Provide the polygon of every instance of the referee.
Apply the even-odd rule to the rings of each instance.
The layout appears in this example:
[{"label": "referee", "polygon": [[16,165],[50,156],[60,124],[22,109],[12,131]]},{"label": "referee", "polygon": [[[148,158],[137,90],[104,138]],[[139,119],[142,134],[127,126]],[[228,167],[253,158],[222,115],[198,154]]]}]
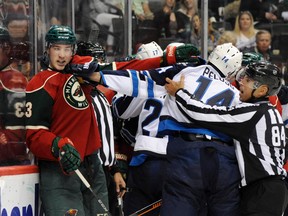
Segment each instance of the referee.
[{"label": "referee", "polygon": [[248,65],[242,73],[237,77],[240,85],[240,101],[247,102],[230,108],[205,105],[201,102],[194,99],[196,97],[183,89],[184,83],[184,77],[178,83],[167,79],[168,84],[166,86],[168,93],[175,96],[177,105],[181,113],[185,114],[189,122],[196,122],[204,127],[227,134],[233,138],[241,176],[241,215],[259,215],[264,216],[273,215],[278,216],[282,215],[287,205],[288,199],[288,193],[285,181],[286,171],[282,168],[285,161],[285,131],[282,119],[280,113],[268,102],[268,96],[277,94],[281,86],[282,80],[282,75],[280,70],[277,66],[267,62],[256,62]]}]

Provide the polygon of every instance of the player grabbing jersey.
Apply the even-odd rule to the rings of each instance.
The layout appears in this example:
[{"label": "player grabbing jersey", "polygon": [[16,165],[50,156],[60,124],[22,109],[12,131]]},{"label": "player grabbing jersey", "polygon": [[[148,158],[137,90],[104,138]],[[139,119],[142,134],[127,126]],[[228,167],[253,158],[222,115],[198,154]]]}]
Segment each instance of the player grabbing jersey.
[{"label": "player grabbing jersey", "polygon": [[277,94],[282,84],[282,73],[278,67],[268,62],[255,62],[248,65],[242,73],[238,75],[238,79],[240,86],[240,100],[246,102],[233,107],[222,107],[211,106],[204,104],[198,100],[195,94],[192,94],[183,88],[184,77],[182,77],[179,83],[169,80],[166,86],[167,91],[172,95],[176,95],[176,102],[179,112],[186,116],[186,121],[190,123],[193,122],[204,127],[227,134],[233,138],[241,175],[241,215],[282,215],[286,207],[288,198],[288,192],[285,180],[286,172],[283,167],[284,161],[286,157],[286,141],[284,125],[281,116],[276,108],[269,103],[269,96]]},{"label": "player grabbing jersey", "polygon": [[[215,215],[238,215],[239,211],[239,197],[238,186],[240,179],[234,148],[230,143],[231,139],[224,134],[216,131],[206,129],[194,123],[187,123],[185,115],[176,111],[177,107],[173,98],[166,96],[163,109],[160,114],[160,123],[158,128],[154,128],[153,132],[157,136],[168,134],[175,136],[175,138],[168,141],[167,157],[170,171],[166,173],[163,196],[172,195],[162,203],[161,215],[197,215],[207,206],[209,213]],[[103,83],[116,90],[128,94],[145,98],[161,97],[165,95],[163,86],[166,82],[161,79],[166,76],[171,77],[178,73],[173,79],[178,80],[180,79],[181,74],[185,75],[185,86],[189,91],[194,92],[197,98],[208,104],[215,105],[225,105],[229,106],[239,103],[239,91],[227,81],[224,77],[232,76],[241,65],[242,59],[242,55],[236,47],[228,43],[216,47],[209,57],[208,64],[196,67],[187,67],[179,70],[179,65],[153,70],[136,72],[132,70],[122,71],[103,71],[90,77],[99,82],[100,78]],[[119,83],[132,83],[129,85],[122,85]]]},{"label": "player grabbing jersey", "polygon": [[[83,83],[79,83],[78,79],[72,73],[66,73],[65,67],[72,61],[88,65],[93,61],[92,57],[83,58],[81,62],[80,56],[74,56],[75,52],[76,38],[74,33],[70,27],[54,25],[48,31],[45,37],[46,45],[46,68],[42,71],[36,74],[29,82],[26,89],[26,106],[28,111],[26,129],[27,127],[26,141],[29,148],[37,158],[40,172],[40,196],[45,215],[49,216],[64,215],[68,210],[73,209],[80,215],[94,216],[98,214],[108,214],[108,199],[105,201],[105,195],[107,191],[104,173],[99,159],[97,153],[101,145],[101,141],[90,94],[93,86]],[[97,194],[97,198],[86,187],[78,176],[73,171],[79,169],[90,184],[93,191]]]}]

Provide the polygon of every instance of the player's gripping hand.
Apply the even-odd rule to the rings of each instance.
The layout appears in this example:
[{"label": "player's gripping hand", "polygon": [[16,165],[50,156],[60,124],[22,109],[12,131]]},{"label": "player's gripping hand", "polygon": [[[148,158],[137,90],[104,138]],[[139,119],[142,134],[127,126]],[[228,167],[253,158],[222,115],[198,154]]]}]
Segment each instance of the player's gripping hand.
[{"label": "player's gripping hand", "polygon": [[87,80],[90,80],[90,76],[95,72],[97,71],[98,67],[98,63],[95,61],[91,62],[88,62],[84,64],[69,64],[67,68],[64,69],[68,72],[66,73],[71,73],[75,75],[76,76],[81,77]]},{"label": "player's gripping hand", "polygon": [[79,153],[75,148],[72,142],[69,138],[65,137],[65,138],[56,137],[53,141],[51,151],[54,157],[58,159],[61,166],[65,174],[68,174],[73,171],[79,168],[81,162],[81,158]]},{"label": "player's gripping hand", "polygon": [[119,170],[122,175],[125,181],[127,178],[128,167],[127,156],[123,154],[116,153],[115,155],[117,160],[117,164],[119,168]]},{"label": "player's gripping hand", "polygon": [[191,44],[173,45],[173,42],[172,44],[167,46],[163,53],[163,59],[162,66],[165,66],[174,64],[180,62],[186,62],[197,63],[199,60],[197,56],[201,55],[200,54],[200,52],[198,48]]}]

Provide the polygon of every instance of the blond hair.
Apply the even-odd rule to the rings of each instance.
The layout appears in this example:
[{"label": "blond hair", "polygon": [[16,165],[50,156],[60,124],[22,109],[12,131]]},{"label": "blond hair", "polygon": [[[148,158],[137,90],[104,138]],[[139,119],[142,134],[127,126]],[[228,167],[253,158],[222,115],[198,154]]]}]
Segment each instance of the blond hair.
[{"label": "blond hair", "polygon": [[234,31],[236,35],[240,35],[241,31],[240,26],[240,20],[243,15],[247,15],[249,16],[251,21],[251,25],[248,30],[248,35],[247,35],[249,38],[255,36],[255,35],[257,32],[255,28],[254,27],[254,20],[252,14],[248,11],[242,11],[244,12],[240,12],[240,13],[236,18],[235,24]]},{"label": "blond hair", "polygon": [[226,43],[232,43],[232,45],[236,46],[237,39],[236,34],[232,31],[224,31],[221,35],[217,43],[219,44],[217,45],[220,45]]}]

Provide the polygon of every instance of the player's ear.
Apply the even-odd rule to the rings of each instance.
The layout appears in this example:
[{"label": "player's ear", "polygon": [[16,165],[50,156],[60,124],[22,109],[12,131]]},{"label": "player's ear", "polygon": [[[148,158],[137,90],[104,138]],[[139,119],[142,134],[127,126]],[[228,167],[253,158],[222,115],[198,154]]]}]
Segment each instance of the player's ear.
[{"label": "player's ear", "polygon": [[266,96],[268,93],[269,89],[267,85],[262,85],[258,87],[255,93],[257,94],[255,95],[257,98]]}]

